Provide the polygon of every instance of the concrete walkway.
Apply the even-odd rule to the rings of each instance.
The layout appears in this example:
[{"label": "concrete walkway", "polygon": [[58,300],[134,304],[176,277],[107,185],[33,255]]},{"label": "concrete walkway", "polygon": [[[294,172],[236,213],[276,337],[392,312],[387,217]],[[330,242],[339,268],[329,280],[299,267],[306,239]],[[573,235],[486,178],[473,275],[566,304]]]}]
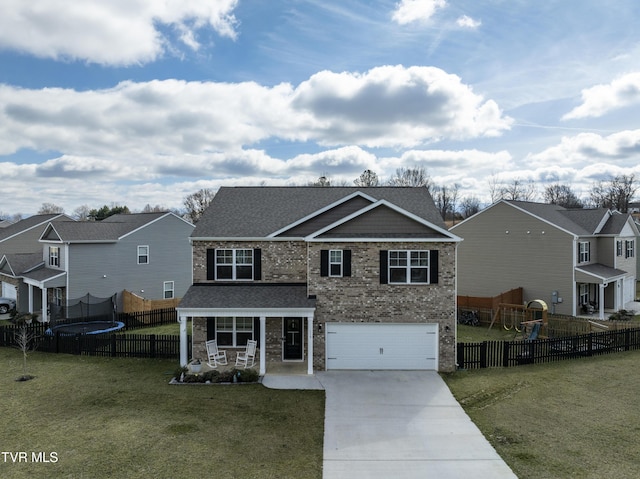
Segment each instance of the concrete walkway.
[{"label": "concrete walkway", "polygon": [[516,477],[472,422],[455,399],[442,379],[436,372],[424,371],[331,371],[317,373],[313,376],[264,376],[264,386],[288,389],[326,389],[323,479],[396,478],[402,479],[447,478],[499,479]]}]

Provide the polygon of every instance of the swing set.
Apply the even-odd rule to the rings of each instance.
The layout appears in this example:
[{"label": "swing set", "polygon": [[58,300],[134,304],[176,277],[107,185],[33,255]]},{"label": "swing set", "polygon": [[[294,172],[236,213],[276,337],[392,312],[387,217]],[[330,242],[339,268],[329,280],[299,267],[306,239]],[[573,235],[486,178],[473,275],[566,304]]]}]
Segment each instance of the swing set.
[{"label": "swing set", "polygon": [[[493,316],[489,328],[490,330],[497,321],[507,331],[515,329],[516,336],[520,332],[527,340],[533,330],[538,331],[542,325],[547,325],[547,319],[548,305],[542,300],[532,300],[525,304],[519,304],[499,303],[498,308]],[[534,328],[537,323],[541,325]]]}]

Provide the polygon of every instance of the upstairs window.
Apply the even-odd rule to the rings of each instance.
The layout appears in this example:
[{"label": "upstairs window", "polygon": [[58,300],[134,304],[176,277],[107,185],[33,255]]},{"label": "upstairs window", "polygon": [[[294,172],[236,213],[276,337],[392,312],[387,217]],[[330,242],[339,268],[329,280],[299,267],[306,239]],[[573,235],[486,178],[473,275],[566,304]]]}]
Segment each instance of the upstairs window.
[{"label": "upstairs window", "polygon": [[164,282],[163,283],[163,298],[166,299],[173,299],[174,297],[174,281],[166,281]]},{"label": "upstairs window", "polygon": [[590,243],[588,242],[580,242],[579,245],[579,255],[578,259],[579,263],[586,263],[590,261]]},{"label": "upstairs window", "polygon": [[261,280],[261,249],[209,249],[207,252],[207,279],[221,281],[240,281]]},{"label": "upstairs window", "polygon": [[59,267],[60,265],[60,248],[58,247],[50,246],[49,249],[49,266]]},{"label": "upstairs window", "polygon": [[621,256],[623,255],[623,241],[621,240],[617,240],[616,243],[616,256],[620,257]]},{"label": "upstairs window", "polygon": [[381,283],[386,284],[434,284],[438,283],[438,250],[394,250],[390,251],[381,251],[381,259],[380,263],[381,273]]},{"label": "upstairs window", "polygon": [[626,247],[625,250],[625,257],[627,258],[631,258],[635,256],[634,250],[635,248],[635,241],[633,240],[629,240],[624,242]]},{"label": "upstairs window", "polygon": [[321,276],[327,277],[347,277],[351,276],[351,250],[321,250]]},{"label": "upstairs window", "polygon": [[141,245],[137,247],[137,259],[138,257],[137,263],[140,264],[148,264],[149,262],[149,246],[145,245]]}]

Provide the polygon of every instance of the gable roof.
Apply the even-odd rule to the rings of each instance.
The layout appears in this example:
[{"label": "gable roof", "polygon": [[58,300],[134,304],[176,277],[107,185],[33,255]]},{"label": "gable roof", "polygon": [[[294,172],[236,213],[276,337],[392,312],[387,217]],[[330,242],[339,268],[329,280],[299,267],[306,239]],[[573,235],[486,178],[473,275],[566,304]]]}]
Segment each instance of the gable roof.
[{"label": "gable roof", "polygon": [[[286,232],[314,219],[319,221],[314,230],[305,232],[305,236],[344,217],[344,214],[352,214],[364,206],[368,206],[382,200],[409,214],[446,231],[443,221],[427,189],[411,187],[370,187],[366,188],[352,187],[222,187],[218,192],[196,226],[191,238],[262,238],[278,236],[287,237]],[[321,215],[326,214],[331,208],[342,208],[341,216],[326,221],[318,220]]]},{"label": "gable roof", "polygon": [[[531,215],[570,234],[577,236],[591,236],[601,234],[619,234],[625,226],[629,215],[611,212],[608,208],[582,209],[568,209],[558,205],[532,202],[508,200],[500,200],[487,208],[488,209],[500,204],[505,204]],[[452,230],[474,217],[482,214],[485,209],[475,215],[452,227]]]},{"label": "gable roof", "polygon": [[40,215],[34,215],[2,228],[0,228],[0,243],[21,234],[34,228],[43,227],[48,223],[53,221],[60,222],[74,222],[73,219],[63,214],[44,214]]},{"label": "gable roof", "polygon": [[15,253],[3,255],[0,259],[0,272],[12,276],[18,276],[44,263],[41,252],[37,252],[35,253]]},{"label": "gable roof", "polygon": [[168,212],[157,212],[153,213],[118,214],[108,217],[101,221],[79,222],[67,222],[63,223],[49,224],[41,237],[41,241],[47,241],[77,243],[102,243],[115,242],[124,237],[166,216],[172,215],[178,217],[172,213]]}]

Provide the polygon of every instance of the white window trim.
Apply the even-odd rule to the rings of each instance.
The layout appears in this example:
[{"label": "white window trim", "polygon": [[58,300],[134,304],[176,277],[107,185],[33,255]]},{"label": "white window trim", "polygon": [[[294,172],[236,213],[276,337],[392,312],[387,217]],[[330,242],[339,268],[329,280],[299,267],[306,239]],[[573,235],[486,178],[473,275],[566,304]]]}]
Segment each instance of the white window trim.
[{"label": "white window trim", "polygon": [[619,257],[623,256],[624,252],[623,241],[621,240],[617,240],[616,243],[616,256]]},{"label": "white window trim", "polygon": [[[430,284],[430,250],[389,250],[388,254],[387,263],[388,272],[387,274],[388,284]],[[427,266],[415,266],[411,264],[412,258],[411,259],[412,253],[426,253],[427,262]],[[426,281],[415,282],[411,281],[411,273],[413,269],[426,269]],[[402,266],[391,266],[392,257],[394,253],[406,253],[406,265]],[[402,269],[405,268],[405,275],[406,281],[402,282],[394,281],[392,279],[392,269]]]},{"label": "white window trim", "polygon": [[589,289],[587,284],[583,283],[582,282],[579,286],[579,300],[581,305],[586,304],[588,304],[590,298],[589,297]]},{"label": "white window trim", "polygon": [[[344,272],[344,268],[343,264],[344,256],[343,250],[329,250],[329,254],[328,277],[343,277]],[[339,274],[332,274],[332,266],[337,265],[339,268]],[[332,257],[333,253],[339,255],[339,260],[335,261],[332,261]]]},{"label": "white window trim", "polygon": [[60,267],[60,248],[56,246],[49,246],[49,266]]},{"label": "white window trim", "polygon": [[[590,242],[588,241],[582,241],[580,242],[579,243],[579,263],[581,264],[590,262],[591,258],[590,257]],[[583,249],[584,246],[584,251]]]},{"label": "white window trim", "polygon": [[[150,264],[150,247],[147,245],[138,245],[137,248],[137,264],[141,265],[142,264]],[[141,248],[146,248],[146,254],[142,254],[141,252]],[[145,262],[141,262],[141,257],[146,257],[146,261]]]},{"label": "white window trim", "polygon": [[625,258],[633,258],[635,255],[635,240],[626,240],[625,243]]},{"label": "white window trim", "polygon": [[[215,258],[214,265],[215,279],[222,281],[253,281],[254,276],[255,260],[254,249],[248,248],[223,248],[215,250]],[[232,278],[219,278],[218,273],[218,266],[230,266],[232,271]],[[218,263],[218,254],[227,251],[232,251],[232,263]],[[251,263],[238,263],[238,251],[249,251],[251,254]],[[238,266],[251,267],[251,273],[249,278],[238,278],[237,272]]]},{"label": "white window trim", "polygon": [[[173,281],[164,281],[163,284],[163,299],[174,299],[175,295],[175,282]],[[170,297],[167,297],[166,295],[167,291],[171,293]]]}]

